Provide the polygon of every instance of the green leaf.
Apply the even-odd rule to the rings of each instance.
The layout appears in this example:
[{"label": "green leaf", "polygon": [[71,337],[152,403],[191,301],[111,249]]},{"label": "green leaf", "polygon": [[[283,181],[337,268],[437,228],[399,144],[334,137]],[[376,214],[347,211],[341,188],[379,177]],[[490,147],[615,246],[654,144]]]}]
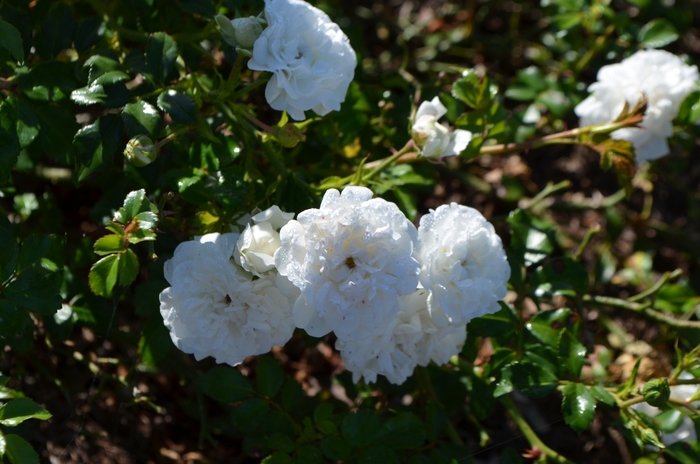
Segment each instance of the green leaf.
[{"label": "green leaf", "polygon": [[51,247],[52,241],[57,237],[45,234],[32,234],[23,241],[17,263],[17,272],[21,272],[29,267],[38,261],[48,253]]},{"label": "green leaf", "polygon": [[669,433],[673,432],[678,429],[683,422],[686,416],[680,411],[676,409],[670,409],[659,414],[652,419],[662,433]]},{"label": "green leaf", "polygon": [[462,78],[456,81],[453,85],[452,95],[470,107],[476,109],[480,108],[482,101],[483,85],[480,79],[473,70],[468,70],[463,73]]},{"label": "green leaf", "polygon": [[257,390],[260,395],[272,398],[276,395],[284,382],[284,372],[277,361],[269,354],[267,355],[263,355],[258,358],[256,372]]},{"label": "green leaf", "polygon": [[97,16],[92,16],[84,19],[80,24],[77,29],[74,42],[76,50],[78,53],[82,54],[98,42],[100,38],[100,31],[103,25],[102,20]]},{"label": "green leaf", "polygon": [[85,61],[83,67],[89,67],[88,86],[93,85],[101,76],[111,72],[123,70],[121,64],[117,61],[111,58],[100,55],[93,55]]},{"label": "green leaf", "polygon": [[570,258],[556,258],[537,268],[531,281],[531,285],[534,289],[534,295],[538,297],[550,297],[557,295],[574,296],[585,292],[588,286],[588,274],[585,268],[581,263]]},{"label": "green leaf", "polygon": [[233,409],[231,415],[233,425],[243,432],[249,433],[259,428],[266,420],[266,414],[270,408],[269,404],[265,399],[259,398],[252,398],[242,402]]},{"label": "green leaf", "polygon": [[16,162],[19,155],[20,149],[17,137],[12,133],[7,131],[0,126],[0,186],[4,184]]},{"label": "green leaf", "polygon": [[288,436],[284,434],[280,433],[276,433],[271,435],[268,439],[266,444],[268,448],[279,451],[287,453],[291,453],[295,448],[295,444],[293,440]]},{"label": "green leaf", "polygon": [[301,447],[300,447],[296,454],[296,458],[299,462],[311,464],[319,464],[323,462],[323,455],[320,449],[314,446],[306,445]]},{"label": "green leaf", "polygon": [[173,67],[178,56],[178,52],[177,45],[173,38],[163,32],[156,32],[150,36],[146,45],[146,51],[145,55],[146,63],[152,77],[156,83],[163,83]]},{"label": "green leaf", "polygon": [[288,464],[292,462],[291,458],[288,454],[281,452],[277,452],[259,461],[263,464]]},{"label": "green leaf", "polygon": [[363,448],[373,442],[379,429],[379,418],[374,412],[367,409],[359,409],[357,412],[348,414],[344,417],[341,428],[343,436],[351,445],[357,448]]},{"label": "green leaf", "polygon": [[575,378],[579,378],[582,368],[584,364],[587,351],[586,349],[569,330],[565,329],[561,331],[559,342],[559,358],[562,364]]},{"label": "green leaf", "polygon": [[26,310],[49,316],[51,316],[62,306],[62,299],[59,293],[57,284],[54,279],[49,278],[47,271],[41,268],[34,267],[26,270],[20,274],[18,278],[9,283],[5,290],[5,296]]},{"label": "green leaf", "polygon": [[128,249],[126,252],[119,256],[119,285],[124,286],[130,285],[135,279],[139,270],[139,264],[137,256],[132,249]]},{"label": "green leaf", "polygon": [[72,92],[70,97],[72,101],[81,105],[90,105],[102,103],[107,96],[102,85],[95,84],[90,86],[77,89]]},{"label": "green leaf", "polygon": [[122,119],[118,115],[112,114],[102,115],[95,123],[84,127],[76,133],[73,143],[78,161],[87,168],[80,176],[80,181],[97,169],[103,166],[108,166],[112,164],[114,155],[120,147],[123,127]]},{"label": "green leaf", "polygon": [[28,398],[19,398],[9,402],[0,407],[0,423],[6,426],[15,426],[29,419],[46,420],[53,416],[50,413]]},{"label": "green leaf", "polygon": [[578,383],[569,383],[564,387],[563,392],[562,412],[566,423],[572,427],[579,434],[588,429],[595,415],[595,399],[591,393],[585,385]]},{"label": "green leaf", "polygon": [[534,398],[541,398],[551,393],[556,389],[558,380],[553,371],[540,364],[529,361],[519,361],[512,364],[510,368],[512,374],[511,379],[513,388],[525,394]]},{"label": "green leaf", "polygon": [[526,266],[539,262],[553,251],[555,242],[554,235],[554,229],[550,224],[532,216],[533,215],[524,210],[517,209],[510,213],[507,222],[510,226],[511,230],[511,249]]},{"label": "green leaf", "polygon": [[234,368],[223,366],[217,366],[212,369],[197,379],[197,385],[205,394],[218,401],[227,403],[239,401],[245,399],[249,394],[254,393],[247,378]]},{"label": "green leaf", "polygon": [[473,319],[469,322],[467,332],[473,336],[489,337],[500,336],[506,337],[510,334],[515,331],[518,321],[509,306],[502,302],[498,302],[501,306],[501,310],[493,314],[487,314]]},{"label": "green leaf", "polygon": [[150,211],[146,211],[140,213],[135,216],[135,220],[138,221],[138,226],[139,224],[140,229],[153,229],[157,225],[158,221],[158,215]]},{"label": "green leaf", "polygon": [[687,96],[682,103],[676,120],[681,124],[686,124],[688,125],[693,124],[700,119],[700,90],[696,90]]},{"label": "green leaf", "polygon": [[377,434],[376,443],[382,443],[393,449],[414,449],[421,446],[425,439],[425,429],[418,417],[411,413],[404,413],[386,421],[380,428]]},{"label": "green leaf", "polygon": [[565,327],[567,319],[571,316],[571,311],[567,308],[560,308],[560,309],[548,311],[541,311],[535,314],[526,324],[526,328],[540,341],[548,345],[557,348],[559,341],[561,329]]},{"label": "green leaf", "polygon": [[49,58],[55,57],[63,50],[71,47],[77,25],[72,12],[68,6],[64,3],[56,3],[45,17],[42,25],[41,34],[43,50]]},{"label": "green leaf", "polygon": [[614,406],[616,403],[615,399],[612,394],[611,394],[606,390],[602,387],[598,385],[596,385],[589,388],[593,396],[605,404],[609,406]]},{"label": "green leaf", "polygon": [[157,100],[158,107],[163,111],[168,113],[175,122],[188,125],[197,123],[197,107],[195,101],[189,96],[183,94],[171,89],[160,94]]},{"label": "green leaf", "polygon": [[126,125],[127,131],[130,137],[134,137],[138,135],[148,135],[152,138],[155,138],[161,118],[156,108],[145,101],[140,100],[134,103],[130,103],[125,106],[122,116]]},{"label": "green leaf", "polygon": [[63,164],[68,164],[73,162],[74,151],[72,143],[74,136],[78,130],[78,126],[73,113],[69,106],[58,106],[38,105],[33,107],[34,113],[39,121],[40,129],[38,136],[40,140],[42,149],[54,160]]},{"label": "green leaf", "polygon": [[115,253],[125,253],[127,246],[126,237],[113,234],[99,238],[94,245],[94,250],[97,255],[105,255]]},{"label": "green leaf", "polygon": [[0,318],[2,322],[0,325],[0,340],[3,345],[9,345],[15,350],[19,352],[28,352],[32,348],[34,340],[33,336],[34,328],[34,322],[26,311],[18,306],[15,302],[5,299],[0,299]]},{"label": "green leaf", "polygon": [[364,451],[357,459],[358,464],[397,464],[400,462],[398,456],[390,449],[385,446],[375,446]]},{"label": "green leaf", "polygon": [[14,434],[5,435],[5,455],[11,464],[39,464],[39,457],[29,443],[19,436]]},{"label": "green leaf", "polygon": [[97,77],[91,84],[91,86],[98,85],[105,86],[129,80],[130,76],[124,72],[119,70],[112,70],[104,73]]},{"label": "green leaf", "polygon": [[332,435],[323,438],[320,443],[320,447],[324,455],[329,459],[337,461],[341,460],[344,461],[352,454],[352,447],[343,439],[337,436]]},{"label": "green leaf", "polygon": [[119,255],[113,254],[101,259],[92,266],[89,275],[89,284],[92,291],[97,295],[106,297],[110,297],[117,280],[119,272]]},{"label": "green leaf", "polygon": [[11,24],[0,19],[0,46],[8,50],[18,62],[23,62],[24,58],[23,43],[22,38],[18,30]]},{"label": "green leaf", "polygon": [[672,444],[665,449],[665,453],[682,464],[697,464],[700,460],[700,443],[697,441],[684,441],[680,442],[676,442]]},{"label": "green leaf", "polygon": [[9,221],[5,215],[0,215],[0,243],[2,243],[4,248],[3,253],[0,253],[0,283],[3,283],[9,279],[13,274],[15,270],[19,253],[19,247],[14,237],[11,223]]},{"label": "green leaf", "polygon": [[658,18],[651,21],[642,27],[637,35],[637,39],[641,47],[654,48],[661,48],[675,41],[679,38],[679,34],[671,22],[664,18]]}]

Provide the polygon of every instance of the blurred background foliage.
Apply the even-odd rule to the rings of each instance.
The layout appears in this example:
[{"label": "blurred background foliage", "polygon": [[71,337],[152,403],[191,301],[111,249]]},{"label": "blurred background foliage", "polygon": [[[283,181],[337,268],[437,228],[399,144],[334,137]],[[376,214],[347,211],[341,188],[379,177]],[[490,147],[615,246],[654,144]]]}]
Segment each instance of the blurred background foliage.
[{"label": "blurred background foliage", "polygon": [[[287,123],[264,102],[265,75],[247,70],[244,58],[222,42],[212,16],[258,15],[262,1],[212,0],[35,1],[5,0],[0,8],[0,292],[2,359],[1,451],[6,462],[336,462],[564,462],[700,462],[700,446],[696,441],[661,449],[658,432],[668,432],[698,412],[678,403],[662,402],[667,418],[657,423],[636,415],[628,406],[646,399],[634,384],[698,368],[694,347],[700,344],[699,309],[700,200],[698,151],[700,91],[691,95],[681,110],[670,156],[639,169],[631,180],[632,192],[627,197],[612,172],[602,170],[598,154],[583,146],[561,145],[502,155],[477,155],[479,145],[522,142],[578,126],[573,111],[601,66],[616,62],[642,48],[662,48],[700,63],[700,4],[696,1],[458,1],[314,2],[345,31],[358,55],[356,74],[341,110],[297,124],[306,140],[286,149],[268,129]],[[362,165],[385,158],[410,140],[409,118],[418,103],[438,95],[447,107],[449,123],[479,134],[461,159],[390,165],[365,182],[377,194],[398,204],[411,220],[450,200],[480,209],[504,239],[513,270],[509,294],[500,313],[471,322],[463,354],[450,366],[420,369],[404,384],[353,385],[329,337],[314,339],[299,331],[286,346],[231,369],[175,351],[158,311],[158,293],[167,286],[162,269],[178,243],[207,232],[221,232],[244,213],[275,204],[295,213],[317,205],[326,187],[343,185]],[[144,167],[130,163],[123,154],[128,141],[138,136],[151,139],[158,157]],[[469,105],[469,77],[489,84],[484,102]],[[142,230],[128,229],[137,217]]]}]

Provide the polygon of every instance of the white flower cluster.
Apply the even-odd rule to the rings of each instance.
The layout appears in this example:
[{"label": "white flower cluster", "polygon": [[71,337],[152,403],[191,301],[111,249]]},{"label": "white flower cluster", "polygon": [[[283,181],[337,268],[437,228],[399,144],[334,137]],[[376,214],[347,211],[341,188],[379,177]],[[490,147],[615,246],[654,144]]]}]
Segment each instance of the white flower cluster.
[{"label": "white flower cluster", "polygon": [[449,156],[459,155],[468,145],[472,138],[472,134],[466,130],[456,129],[452,131],[436,121],[446,114],[447,110],[437,96],[433,100],[422,102],[417,111],[415,117],[411,130],[413,139],[421,150],[421,155],[427,158],[439,158]]},{"label": "white flower cluster", "polygon": [[444,205],[422,218],[418,230],[393,203],[374,197],[367,187],[346,187],[342,193],[332,188],[326,192],[319,208],[304,211],[294,220],[276,206],[253,215],[243,234],[210,234],[180,245],[166,267],[166,277],[172,286],[161,293],[161,312],[175,344],[185,352],[194,353],[197,359],[207,356],[234,365],[250,355],[268,352],[272,346],[286,343],[295,326],[318,338],[333,331],[337,337],[336,347],[356,382],[361,378],[373,383],[379,373],[394,383],[403,383],[416,366],[426,366],[432,361],[442,365],[461,350],[466,338],[466,324],[473,318],[499,309],[498,301],[505,296],[510,271],[501,242],[491,225],[474,209],[456,204]]},{"label": "white flower cluster", "polygon": [[291,318],[292,306],[299,293],[286,279],[278,275],[274,268],[267,265],[266,253],[274,253],[274,243],[280,244],[277,230],[291,217],[274,207],[253,217],[254,225],[247,227],[244,233],[208,234],[180,244],[176,249],[173,258],[165,262],[165,278],[171,285],[160,294],[160,311],[174,344],[182,351],[193,354],[198,361],[210,355],[219,363],[238,365],[248,356],[266,353],[274,346],[282,346],[291,338],[294,328]]},{"label": "white flower cluster", "polygon": [[644,96],[647,100],[647,108],[642,122],[639,128],[624,128],[611,133],[612,138],[632,141],[638,163],[658,158],[670,153],[667,138],[673,134],[672,121],[677,115],[683,100],[695,89],[700,77],[696,66],[688,66],[678,57],[668,52],[660,50],[642,50],[616,64],[604,66],[600,69],[597,76],[598,80],[589,87],[591,95],[575,108],[575,112],[580,118],[580,124],[584,126],[604,123],[614,120],[621,112],[626,104],[632,107]]},{"label": "white flower cluster", "polygon": [[265,96],[272,109],[288,112],[290,117],[296,120],[305,120],[305,111],[312,110],[320,116],[339,110],[354,75],[357,59],[346,35],[324,12],[302,0],[265,0],[264,14],[268,26],[263,30],[257,17],[239,18],[229,21],[223,16],[215,17],[226,42],[240,49],[252,48],[252,57],[247,66],[252,70],[272,72],[272,76],[266,87]]}]

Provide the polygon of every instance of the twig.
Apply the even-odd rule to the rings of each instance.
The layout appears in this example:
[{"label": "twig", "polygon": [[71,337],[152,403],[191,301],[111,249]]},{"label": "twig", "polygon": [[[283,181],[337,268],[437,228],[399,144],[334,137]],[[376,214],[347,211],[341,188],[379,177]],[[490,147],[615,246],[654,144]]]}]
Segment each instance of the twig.
[{"label": "twig", "polygon": [[506,395],[500,398],[501,403],[528,441],[530,445],[543,453],[555,462],[563,464],[574,464],[574,463],[550,448],[544,443],[526,421],[509,395]]}]

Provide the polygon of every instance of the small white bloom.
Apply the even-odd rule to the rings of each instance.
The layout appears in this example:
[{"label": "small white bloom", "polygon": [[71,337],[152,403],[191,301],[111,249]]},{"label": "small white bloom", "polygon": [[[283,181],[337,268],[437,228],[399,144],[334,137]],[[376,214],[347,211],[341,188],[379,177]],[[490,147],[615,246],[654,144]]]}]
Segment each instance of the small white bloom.
[{"label": "small white bloom", "polygon": [[287,287],[278,282],[279,277],[275,274],[253,281],[252,276],[234,263],[231,258],[239,234],[213,234],[205,235],[192,241],[182,243],[176,248],[173,258],[165,263],[164,271],[166,280],[172,285],[160,293],[160,311],[174,344],[183,352],[194,354],[197,361],[211,355],[217,363],[238,364],[248,356],[266,353],[274,346],[284,345],[291,337],[294,329],[291,319],[291,303]]},{"label": "small white bloom", "polygon": [[258,276],[275,268],[274,263],[274,255],[281,244],[278,230],[294,217],[294,213],[283,213],[278,206],[274,206],[251,217],[253,224],[247,224],[236,245],[235,259],[244,269]]},{"label": "small white bloom", "polygon": [[459,353],[466,339],[466,324],[452,325],[442,313],[433,318],[427,308],[428,290],[418,289],[412,294],[400,300],[401,309],[395,318],[386,328],[375,335],[358,341],[346,341],[339,339],[336,344],[347,369],[353,373],[353,380],[356,384],[362,376],[367,383],[376,382],[377,374],[384,375],[391,383],[401,384],[412,374],[415,366],[426,366],[432,361],[440,365],[448,362],[450,357]]},{"label": "small white bloom", "polygon": [[467,147],[471,140],[472,136],[470,132],[459,129],[451,131],[436,121],[446,114],[447,110],[437,96],[431,101],[422,102],[417,111],[414,122],[412,126],[412,137],[416,143],[421,149],[421,155],[427,158],[437,158],[458,155]]},{"label": "small white bloom", "polygon": [[412,257],[416,229],[394,203],[377,198],[372,200],[372,191],[362,187],[346,187],[341,194],[335,188],[326,192],[319,209],[310,209],[301,213],[280,230],[282,246],[275,254],[275,264],[279,273],[286,276],[302,292],[293,309],[294,324],[313,336],[322,336],[333,330],[340,339],[359,339],[388,324],[398,312],[398,297],[412,292],[417,288],[419,265]]},{"label": "small white bloom", "polygon": [[222,36],[229,45],[236,47],[237,51],[244,50],[251,50],[255,42],[262,33],[262,20],[253,16],[245,18],[237,18],[230,20],[222,15],[218,15],[214,18],[220,29]]},{"label": "small white bloom", "polygon": [[254,45],[252,58],[247,65],[253,70],[273,72],[273,76],[267,84],[265,96],[272,109],[288,112],[290,117],[296,120],[305,120],[305,111],[312,110],[321,116],[339,110],[354,75],[356,56],[346,35],[325,13],[304,1],[298,0],[265,0],[265,15],[268,25]]},{"label": "small white bloom", "polygon": [[598,72],[598,81],[589,87],[590,96],[575,108],[575,112],[580,118],[580,124],[584,126],[604,123],[615,119],[623,109],[626,102],[631,108],[640,100],[643,94],[647,99],[647,109],[639,128],[625,128],[611,133],[612,138],[630,141],[634,145],[637,162],[659,158],[669,153],[669,147],[666,139],[673,134],[672,120],[677,116],[682,101],[696,88],[696,84],[700,77],[696,66],[688,66],[677,56],[662,50],[642,50],[616,64],[604,66]]},{"label": "small white bloom", "polygon": [[[668,433],[662,433],[661,440],[667,447],[679,441],[696,441],[697,437],[694,424],[690,417],[684,416],[681,423],[675,431]],[[692,397],[698,390],[698,385],[675,385],[670,387],[671,393],[670,397],[674,399],[686,401]],[[630,406],[635,410],[653,418],[662,412],[659,408],[652,406],[645,402],[641,402]],[[692,379],[695,377],[688,372],[682,372],[678,378],[681,379]],[[698,407],[699,401],[691,403],[694,407]]]},{"label": "small white bloom", "polygon": [[473,318],[489,313],[497,312],[500,308],[498,302],[506,295],[510,269],[500,238],[495,232],[493,226],[475,209],[454,203],[443,205],[421,218],[418,230],[418,243],[416,257],[421,265],[420,281],[424,288],[431,292],[428,302],[431,314],[441,310],[450,317],[453,323],[467,322]]}]

